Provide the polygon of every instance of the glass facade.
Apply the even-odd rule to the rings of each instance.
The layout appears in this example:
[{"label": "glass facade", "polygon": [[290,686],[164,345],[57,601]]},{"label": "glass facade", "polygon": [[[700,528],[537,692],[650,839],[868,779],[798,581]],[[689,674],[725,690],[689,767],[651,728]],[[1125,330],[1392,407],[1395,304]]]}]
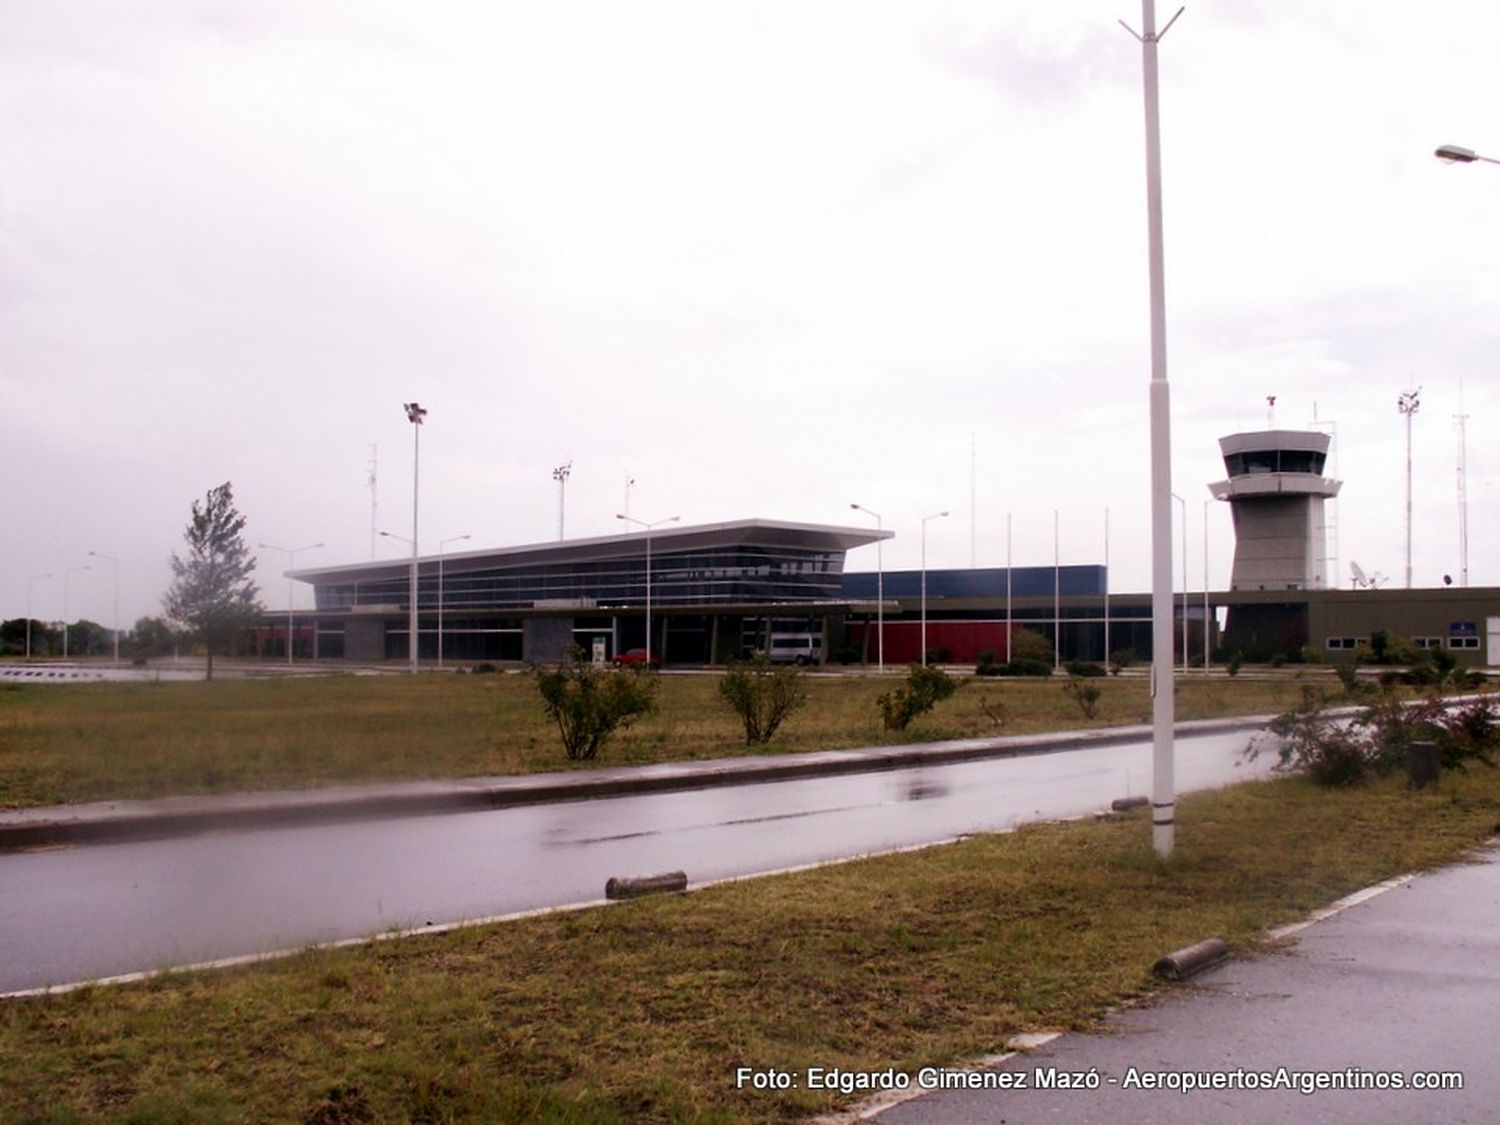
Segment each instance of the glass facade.
[{"label": "glass facade", "polygon": [[[727,545],[651,552],[651,597],[654,605],[675,606],[834,600],[839,597],[845,552],[788,546]],[[455,560],[444,565],[442,603],[446,612],[574,605],[581,607],[640,606],[646,599],[646,562],[643,543],[636,546],[639,552],[605,559],[555,560],[535,559],[513,563]],[[409,608],[409,575],[404,571],[379,578],[326,576],[315,581],[316,603],[319,610],[385,607]],[[436,610],[439,602],[437,562],[426,559],[419,568],[418,603],[422,610]]]}]

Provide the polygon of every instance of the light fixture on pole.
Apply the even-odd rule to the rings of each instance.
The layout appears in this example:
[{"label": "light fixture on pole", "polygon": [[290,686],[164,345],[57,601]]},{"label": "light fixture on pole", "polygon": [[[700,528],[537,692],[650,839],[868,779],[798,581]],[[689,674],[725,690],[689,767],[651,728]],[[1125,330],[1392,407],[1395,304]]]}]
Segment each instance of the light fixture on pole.
[{"label": "light fixture on pole", "polygon": [[1405,570],[1405,582],[1407,590],[1412,587],[1412,420],[1419,408],[1420,386],[1415,390],[1403,392],[1398,399],[1398,411],[1406,418],[1406,494],[1405,515],[1406,537]]},{"label": "light fixture on pole", "polygon": [[438,618],[437,641],[437,666],[439,670],[443,670],[444,652],[444,642],[443,638],[445,594],[444,583],[444,552],[447,545],[454,542],[471,540],[471,535],[465,534],[440,540],[438,578]]},{"label": "light fixture on pole", "polygon": [[113,634],[113,663],[119,665],[119,597],[118,564],[119,560],[115,557],[96,551],[90,550],[87,555],[104,559],[112,563],[113,579],[114,611]]},{"label": "light fixture on pole", "polygon": [[1500,164],[1500,159],[1485,156],[1465,147],[1445,143],[1434,151],[1434,156],[1447,163],[1464,163],[1483,162],[1495,164]]},{"label": "light fixture on pole", "polygon": [[257,548],[277,551],[288,555],[287,570],[288,601],[287,664],[291,665],[295,661],[293,656],[295,631],[294,606],[294,586],[291,573],[295,568],[295,555],[306,550],[322,548],[326,545],[322,542],[290,549],[262,542],[257,544]]},{"label": "light fixture on pole", "polygon": [[1007,664],[1012,663],[1012,633],[1013,629],[1012,618],[1012,595],[1013,591],[1012,578],[1012,513],[1007,512],[1006,521],[1006,610],[1005,651]]},{"label": "light fixture on pole", "polygon": [[1170,397],[1167,368],[1158,62],[1157,43],[1181,14],[1182,9],[1158,32],[1155,25],[1155,0],[1142,0],[1143,30],[1133,34],[1142,45],[1145,130],[1151,359],[1150,408],[1152,589],[1153,805],[1153,843],[1158,856],[1167,857],[1173,849],[1175,832],[1175,711],[1172,651],[1171,470]]},{"label": "light fixture on pole", "polygon": [[77,567],[66,569],[64,573],[63,628],[63,656],[66,660],[69,655],[69,627],[68,623],[69,605],[69,580],[72,574],[91,570],[91,566],[85,565]]},{"label": "light fixture on pole", "polygon": [[418,669],[418,578],[419,446],[421,429],[428,411],[415,402],[403,404],[407,418],[413,425],[414,444],[413,465],[413,519],[410,543],[412,551],[409,580],[409,670],[414,675]]},{"label": "light fixture on pole", "polygon": [[[877,548],[877,658],[878,672],[883,674],[883,609],[884,605],[883,590],[883,537],[879,537],[876,542]],[[858,503],[851,502],[850,507],[875,518],[878,533],[883,531],[883,522],[880,514]]]},{"label": "light fixture on pole", "polygon": [[650,522],[644,521],[617,512],[617,519],[635,524],[643,528],[646,534],[645,571],[645,587],[646,667],[652,667],[652,617],[651,534],[653,529],[660,525],[679,521],[681,517],[676,515]]},{"label": "light fixture on pole", "polygon": [[26,658],[30,660],[32,653],[32,585],[37,581],[55,577],[52,572],[28,577],[27,594],[26,639]]},{"label": "light fixture on pole", "polygon": [[934,519],[947,517],[950,513],[946,510],[922,518],[921,524],[921,662],[924,667],[928,664],[927,636],[927,579],[926,544],[927,524]]}]

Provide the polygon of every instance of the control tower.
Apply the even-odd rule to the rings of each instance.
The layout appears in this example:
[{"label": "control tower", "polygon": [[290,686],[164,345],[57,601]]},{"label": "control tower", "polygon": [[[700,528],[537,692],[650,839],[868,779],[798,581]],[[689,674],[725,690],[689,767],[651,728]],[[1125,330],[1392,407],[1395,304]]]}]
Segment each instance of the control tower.
[{"label": "control tower", "polygon": [[1328,582],[1324,501],[1338,495],[1342,482],[1322,476],[1330,440],[1329,434],[1313,431],[1267,430],[1229,435],[1219,442],[1229,479],[1209,485],[1212,495],[1231,504],[1236,541],[1231,590],[1294,590],[1327,588]]}]

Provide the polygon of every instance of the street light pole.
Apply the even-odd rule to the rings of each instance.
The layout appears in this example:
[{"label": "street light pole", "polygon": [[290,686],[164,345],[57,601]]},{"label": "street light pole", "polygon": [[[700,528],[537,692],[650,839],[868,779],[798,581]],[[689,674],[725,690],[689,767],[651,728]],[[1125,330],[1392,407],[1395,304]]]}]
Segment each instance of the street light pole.
[{"label": "street light pole", "polygon": [[924,667],[928,665],[927,634],[927,580],[926,543],[927,525],[931,520],[947,517],[950,513],[946,510],[922,518],[921,525],[921,662]]},{"label": "street light pole", "polygon": [[1211,498],[1203,501],[1203,589],[1204,635],[1203,645],[1204,661],[1204,674],[1207,679],[1211,662],[1211,620],[1209,614],[1209,556],[1208,523],[1209,506],[1214,502]]},{"label": "street light pole", "polygon": [[443,639],[445,595],[444,582],[444,553],[446,546],[450,543],[469,540],[472,536],[465,534],[440,540],[438,579],[438,606],[437,665],[439,670],[443,670],[444,662],[444,643]]},{"label": "street light pole", "polygon": [[[877,650],[878,672],[883,674],[883,557],[883,538],[877,538]],[[880,514],[857,503],[851,503],[850,507],[875,518],[878,533],[883,531],[883,522]]]},{"label": "street light pole", "polygon": [[409,672],[416,675],[418,669],[418,564],[419,443],[421,428],[428,411],[415,402],[403,404],[408,419],[413,425],[414,444],[413,469],[413,515],[411,545],[412,550],[409,581]]},{"label": "street light pole", "polygon": [[114,611],[114,621],[112,630],[114,639],[113,648],[113,660],[115,665],[119,665],[119,606],[118,559],[113,556],[90,550],[87,555],[106,559],[112,563],[113,577]]},{"label": "street light pole", "polygon": [[1421,387],[1415,390],[1404,392],[1398,397],[1398,411],[1406,417],[1406,495],[1405,514],[1406,536],[1405,572],[1405,584],[1407,589],[1412,588],[1412,420],[1419,407],[1419,398]]},{"label": "street light pole", "polygon": [[325,547],[323,541],[293,549],[289,549],[261,542],[257,544],[258,548],[278,551],[288,556],[287,570],[288,602],[287,665],[292,665],[294,661],[293,654],[295,630],[294,623],[294,587],[290,572],[295,569],[295,554],[307,550]]},{"label": "street light pole", "polygon": [[1485,156],[1465,147],[1445,143],[1434,151],[1434,156],[1447,163],[1464,163],[1483,162],[1495,164],[1500,164],[1500,159]]},{"label": "street light pole", "polygon": [[66,569],[64,573],[63,627],[64,649],[63,656],[66,661],[69,655],[69,628],[68,624],[69,604],[69,581],[71,574],[91,570],[91,566],[83,564],[83,566]]},{"label": "street light pole", "polygon": [[618,512],[615,518],[641,526],[646,532],[645,578],[646,665],[650,669],[652,658],[652,616],[651,541],[651,533],[654,528],[663,524],[680,521],[680,516],[676,515],[650,522],[640,520]]},{"label": "street light pole", "polygon": [[1171,468],[1170,397],[1167,371],[1158,61],[1158,42],[1181,14],[1181,8],[1158,33],[1155,24],[1155,0],[1142,0],[1142,31],[1136,36],[1142,47],[1146,158],[1151,360],[1150,405],[1152,571],[1153,843],[1158,856],[1168,857],[1173,849],[1175,830],[1174,677],[1172,655]]},{"label": "street light pole", "polygon": [[26,659],[30,661],[32,654],[32,620],[33,616],[32,603],[32,587],[34,582],[55,577],[52,572],[28,577],[27,595],[26,642]]}]

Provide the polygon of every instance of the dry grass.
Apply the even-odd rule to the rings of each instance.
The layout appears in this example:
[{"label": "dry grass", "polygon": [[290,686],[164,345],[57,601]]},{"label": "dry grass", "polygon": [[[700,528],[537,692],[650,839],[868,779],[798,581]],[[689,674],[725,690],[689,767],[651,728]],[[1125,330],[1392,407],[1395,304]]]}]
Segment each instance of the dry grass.
[{"label": "dry grass", "polygon": [[1212,934],[1249,948],[1266,928],[1391,874],[1449,861],[1492,832],[1500,810],[1500,776],[1486,770],[1444,781],[1441,792],[1414,794],[1395,784],[1348,792],[1318,791],[1294,781],[1249,784],[1183,801],[1177,855],[1164,864],[1151,852],[1141,816],[1037,827],[933,849],[651,900],[337,952],[311,952],[274,965],[0,1004],[0,1120],[291,1121],[550,1120],[554,1121],[785,1120],[835,1107],[838,1097],[803,1089],[771,1094],[735,1089],[735,1067],[914,1069],[993,1051],[1017,1031],[1087,1027],[1111,1006],[1151,989],[1149,966],[1160,953]]},{"label": "dry grass", "polygon": [[[529,676],[510,674],[225,680],[208,683],[140,683],[21,687],[0,691],[0,808],[167,795],[322,785],[354,781],[499,775],[570,769]],[[809,705],[789,718],[775,742],[752,752],[797,752],[908,741],[1019,734],[1150,721],[1146,682],[1143,678],[1098,680],[1103,692],[1096,718],[1088,722],[1057,681],[964,679],[964,689],[897,737],[882,728],[874,698],[897,680],[835,675],[809,677]],[[664,675],[658,712],[607,742],[596,766],[722,757],[746,752],[741,725],[717,699],[717,676]],[[1268,713],[1288,708],[1299,698],[1296,679],[1187,681],[1180,687],[1179,718]]]}]

